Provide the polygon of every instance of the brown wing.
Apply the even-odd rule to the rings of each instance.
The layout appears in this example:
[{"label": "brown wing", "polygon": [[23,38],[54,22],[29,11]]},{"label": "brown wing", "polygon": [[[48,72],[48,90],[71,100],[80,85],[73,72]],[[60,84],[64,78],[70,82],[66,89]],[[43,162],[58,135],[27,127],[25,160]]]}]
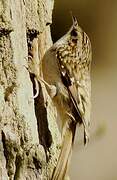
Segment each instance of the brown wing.
[{"label": "brown wing", "polygon": [[58,64],[59,62],[59,68],[61,76],[62,81],[66,88],[67,88],[69,95],[70,98],[72,103],[78,114],[81,120],[82,118],[82,117],[79,110],[78,105],[79,100],[78,97],[78,93],[77,89],[75,85],[75,83],[73,83],[71,77],[70,79],[70,75],[66,67],[64,67],[64,66],[59,60]]},{"label": "brown wing", "polygon": [[[78,91],[78,86],[77,88],[75,81],[74,83],[74,79],[75,77],[69,73],[67,66],[64,66],[60,60],[59,62],[59,66],[61,77],[63,83],[67,89],[69,94],[70,99],[72,103],[72,107],[73,113],[75,120],[79,123],[83,123],[84,127],[84,143],[85,145],[88,139],[88,134],[87,130],[88,128],[87,124],[88,120],[87,118],[86,120],[85,111],[87,111],[87,106],[85,99],[86,101],[85,96],[87,95],[81,96],[83,95],[79,92]],[[80,105],[81,103],[83,108],[80,108]],[[86,100],[89,101],[89,100],[90,99]]]}]

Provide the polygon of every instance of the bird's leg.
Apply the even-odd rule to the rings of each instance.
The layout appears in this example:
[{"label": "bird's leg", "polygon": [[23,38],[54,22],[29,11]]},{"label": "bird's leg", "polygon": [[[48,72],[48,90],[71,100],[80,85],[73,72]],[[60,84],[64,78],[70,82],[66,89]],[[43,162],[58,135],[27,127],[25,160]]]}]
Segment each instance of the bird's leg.
[{"label": "bird's leg", "polygon": [[38,48],[38,38],[34,38],[34,39],[31,44],[31,48],[29,50],[29,55],[28,60],[29,58],[28,64],[28,68],[29,72],[35,75],[34,82],[35,82],[36,94],[32,97],[35,98],[39,95],[39,86],[38,81],[42,82],[48,89],[48,92],[51,98],[54,98],[52,97],[56,96],[57,90],[56,91],[56,87],[57,86],[53,85],[48,84],[45,80],[44,81],[42,77],[40,77],[39,68],[39,63]]},{"label": "bird's leg", "polygon": [[51,85],[44,80],[40,77],[38,77],[38,80],[42,82],[43,84],[44,82],[44,85],[48,88],[48,92],[51,98],[54,98],[56,96],[57,92],[57,87],[55,85]]},{"label": "bird's leg", "polygon": [[28,71],[29,72],[31,77],[33,77],[34,82],[35,86],[34,85],[36,92],[36,94],[31,98],[37,98],[39,94],[39,86],[37,78],[39,75],[39,68],[38,63],[39,65],[38,49],[38,38],[36,33],[35,36],[33,40],[32,40],[29,35],[28,40],[28,62],[27,60],[28,67],[25,66],[25,67]]}]

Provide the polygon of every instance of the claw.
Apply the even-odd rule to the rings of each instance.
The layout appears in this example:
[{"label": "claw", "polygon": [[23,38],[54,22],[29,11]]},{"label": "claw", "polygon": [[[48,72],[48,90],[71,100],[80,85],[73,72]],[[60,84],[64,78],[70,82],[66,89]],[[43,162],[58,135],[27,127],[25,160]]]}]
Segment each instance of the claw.
[{"label": "claw", "polygon": [[[34,99],[38,97],[39,93],[39,88],[38,79],[37,81],[36,77],[34,77],[35,85],[36,93],[32,98]],[[29,68],[30,67],[28,67],[25,65],[23,65],[27,70],[29,73],[32,73]]]},{"label": "claw", "polygon": [[39,85],[37,80],[35,76],[34,81],[35,81],[36,93],[33,97],[33,99],[37,98],[39,94]]},{"label": "claw", "polygon": [[85,128],[84,131],[84,144],[86,147],[89,141],[89,135],[87,131],[86,130]]}]

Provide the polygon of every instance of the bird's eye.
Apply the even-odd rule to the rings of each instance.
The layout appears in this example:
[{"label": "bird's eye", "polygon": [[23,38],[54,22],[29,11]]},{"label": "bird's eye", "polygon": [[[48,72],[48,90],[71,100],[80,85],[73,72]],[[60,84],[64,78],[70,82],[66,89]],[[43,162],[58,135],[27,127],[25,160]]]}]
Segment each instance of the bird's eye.
[{"label": "bird's eye", "polygon": [[77,32],[76,29],[73,29],[71,32],[71,36],[77,37],[75,36],[77,36]]}]

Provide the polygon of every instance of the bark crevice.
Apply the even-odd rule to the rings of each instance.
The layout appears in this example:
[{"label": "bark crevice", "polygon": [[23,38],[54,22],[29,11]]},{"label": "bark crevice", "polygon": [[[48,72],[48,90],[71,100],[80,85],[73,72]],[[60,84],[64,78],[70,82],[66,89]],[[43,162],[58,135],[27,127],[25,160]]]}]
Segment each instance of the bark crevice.
[{"label": "bark crevice", "polygon": [[[52,22],[52,18],[53,0],[22,0],[16,1],[14,0],[8,1],[1,1],[0,12],[0,106],[1,104],[0,113],[0,156],[1,154],[0,163],[0,180],[7,180],[24,180],[28,179],[32,180],[43,179],[43,180],[50,179],[54,168],[56,164],[60,149],[59,147],[60,141],[60,136],[56,122],[56,109],[47,93],[45,86],[39,82],[39,94],[37,98],[33,99],[33,94],[35,94],[34,76],[30,78],[31,74],[28,70],[29,66],[29,60],[28,56],[33,57],[36,75],[41,75],[41,61],[43,56],[46,51],[52,44],[50,29],[50,25]],[[30,51],[34,42],[35,47],[33,53]]]}]

